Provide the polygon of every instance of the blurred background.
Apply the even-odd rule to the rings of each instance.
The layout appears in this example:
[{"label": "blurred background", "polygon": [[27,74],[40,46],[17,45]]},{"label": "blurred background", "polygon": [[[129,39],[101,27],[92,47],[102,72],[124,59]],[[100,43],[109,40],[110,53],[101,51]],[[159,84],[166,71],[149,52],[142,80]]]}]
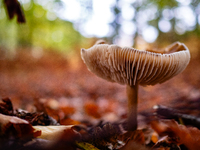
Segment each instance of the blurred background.
[{"label": "blurred background", "polygon": [[199,68],[200,62],[200,1],[198,0],[128,0],[25,0],[19,0],[22,9],[26,20],[26,23],[18,23],[16,16],[10,20],[7,12],[5,2],[0,0],[0,98],[9,97],[13,99],[15,107],[22,107],[28,109],[34,100],[43,98],[55,102],[54,100],[76,107],[88,101],[103,107],[110,106],[105,110],[99,110],[114,112],[118,114],[126,113],[126,99],[125,86],[114,83],[109,83],[97,77],[88,71],[86,67],[83,63],[80,56],[80,48],[90,48],[98,39],[105,39],[109,44],[113,43],[122,46],[132,46],[139,49],[154,48],[162,48],[176,41],[184,42],[190,50],[191,54],[191,62],[184,72],[163,84],[147,87],[140,87],[139,94],[139,110],[143,110],[151,107],[156,104],[163,104],[170,105],[172,100],[181,99],[198,99],[200,96],[200,77],[199,79],[200,72]]},{"label": "blurred background", "polygon": [[200,21],[200,7],[199,0],[171,0],[167,1],[155,0],[154,1],[148,0],[104,0],[100,1],[96,0],[46,0],[42,1],[36,0],[20,0],[20,1],[26,20],[26,24],[17,24],[16,17],[11,21],[8,19],[3,2],[1,0],[0,19],[1,20],[0,27],[1,29],[0,34],[1,42],[0,40],[1,48],[11,53],[20,47],[26,47],[30,48],[34,51],[39,51],[43,49],[49,49],[57,51],[61,51],[68,54],[71,53],[83,46],[90,46],[88,41],[92,41],[92,39],[99,38],[107,39],[108,42],[124,46],[131,46],[138,47],[150,43],[158,43],[161,45],[165,45],[177,41],[182,41],[192,39],[191,41],[197,40],[200,35],[199,31]]}]

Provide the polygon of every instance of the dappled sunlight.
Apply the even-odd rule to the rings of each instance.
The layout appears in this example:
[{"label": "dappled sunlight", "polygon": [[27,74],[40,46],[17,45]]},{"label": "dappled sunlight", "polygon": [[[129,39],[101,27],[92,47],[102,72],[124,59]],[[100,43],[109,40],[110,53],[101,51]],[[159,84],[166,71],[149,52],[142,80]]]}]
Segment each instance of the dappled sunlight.
[{"label": "dappled sunlight", "polygon": [[[199,144],[194,137],[200,137],[199,109],[200,105],[200,47],[199,40],[200,34],[199,30],[200,24],[200,5],[198,1],[184,0],[151,1],[147,0],[100,0],[20,0],[12,1],[2,0],[0,4],[0,112],[0,148],[16,149],[44,149],[48,150],[55,149],[71,149],[75,150],[82,149],[117,149],[121,150],[132,149],[177,149],[198,148]],[[175,42],[185,44],[189,51],[182,45],[176,44],[178,51],[169,56],[169,63],[159,63],[159,60],[165,60],[164,48]],[[121,79],[119,83],[110,82],[98,77],[87,69],[85,58],[80,54],[86,54],[86,49],[91,51],[90,60],[86,60],[90,70],[98,70],[98,75],[110,80]],[[188,52],[183,54],[186,61],[177,62],[174,56],[178,56],[183,49]],[[154,84],[160,74],[159,83],[169,78],[166,82],[152,86],[135,86],[141,84]],[[117,53],[118,46],[125,47],[121,53]],[[183,72],[184,67],[176,69],[183,64],[190,62]],[[144,56],[139,49],[144,53],[153,53],[157,55]],[[102,76],[111,71],[114,77]],[[116,66],[114,63],[114,58],[120,58]],[[105,67],[106,63],[111,64],[113,68]],[[100,46],[95,42],[101,38]],[[91,55],[95,53],[94,48],[99,50],[96,55]],[[182,139],[182,135],[187,136],[187,140]],[[133,55],[130,50],[139,52]],[[121,73],[121,70],[129,70],[125,73]],[[124,62],[128,58],[132,58],[133,62],[129,60]],[[128,82],[128,86],[121,85]],[[102,54],[106,53],[105,60]],[[102,46],[103,50],[96,48]],[[109,42],[109,46],[103,44]],[[111,48],[114,55],[110,52]],[[170,79],[173,75],[177,75]]]}]

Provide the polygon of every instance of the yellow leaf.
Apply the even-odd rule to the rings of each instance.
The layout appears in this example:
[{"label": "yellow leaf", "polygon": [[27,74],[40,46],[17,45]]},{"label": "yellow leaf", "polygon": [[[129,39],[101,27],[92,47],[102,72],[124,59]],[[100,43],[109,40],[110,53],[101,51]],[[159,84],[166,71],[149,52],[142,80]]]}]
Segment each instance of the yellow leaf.
[{"label": "yellow leaf", "polygon": [[100,150],[91,144],[84,142],[76,142],[76,143],[79,147],[84,149],[85,150]]}]

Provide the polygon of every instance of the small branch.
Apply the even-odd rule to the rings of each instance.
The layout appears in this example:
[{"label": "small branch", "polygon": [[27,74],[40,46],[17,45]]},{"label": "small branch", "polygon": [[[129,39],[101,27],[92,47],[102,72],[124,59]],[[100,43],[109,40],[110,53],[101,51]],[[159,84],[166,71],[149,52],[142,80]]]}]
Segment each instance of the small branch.
[{"label": "small branch", "polygon": [[198,128],[199,130],[200,128],[200,118],[199,118],[195,116],[190,115],[181,113],[174,109],[159,105],[156,105],[155,108],[157,115],[163,117],[167,119],[174,119],[178,121],[180,121],[180,119],[182,120],[185,125],[190,125]]}]

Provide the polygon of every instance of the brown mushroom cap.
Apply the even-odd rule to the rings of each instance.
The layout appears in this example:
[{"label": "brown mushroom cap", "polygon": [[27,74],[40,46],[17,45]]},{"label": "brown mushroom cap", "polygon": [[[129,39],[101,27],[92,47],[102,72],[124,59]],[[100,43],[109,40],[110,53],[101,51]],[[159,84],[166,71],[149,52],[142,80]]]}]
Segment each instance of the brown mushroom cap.
[{"label": "brown mushroom cap", "polygon": [[95,45],[87,50],[83,49],[81,51],[81,55],[83,60],[87,66],[90,71],[94,73],[98,76],[102,78],[112,82],[116,82],[122,84],[127,84],[131,86],[135,85],[137,83],[141,85],[154,85],[158,83],[162,83],[180,73],[185,69],[188,64],[190,60],[190,53],[187,47],[183,43],[177,42],[164,49],[164,53],[161,53],[143,50],[139,50],[132,48],[126,47],[122,48],[116,45],[100,44]]}]

